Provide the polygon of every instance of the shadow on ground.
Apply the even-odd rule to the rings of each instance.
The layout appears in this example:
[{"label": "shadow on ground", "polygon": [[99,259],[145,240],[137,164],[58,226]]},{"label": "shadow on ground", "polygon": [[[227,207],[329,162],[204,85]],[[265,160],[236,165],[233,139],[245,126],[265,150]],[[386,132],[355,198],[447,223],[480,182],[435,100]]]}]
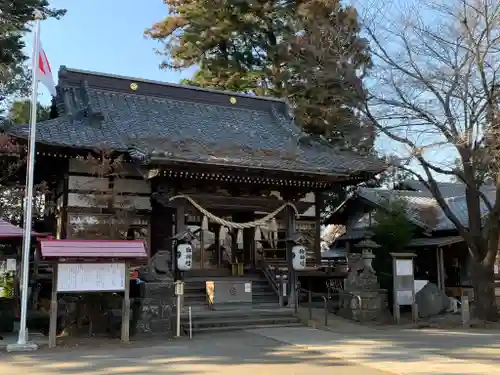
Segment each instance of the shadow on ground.
[{"label": "shadow on ground", "polygon": [[5,375],[31,374],[35,375],[70,374],[80,375],[87,374],[177,374],[229,374],[245,375],[287,373],[319,375],[330,368],[335,368],[336,375],[387,375],[387,373],[348,363],[340,359],[330,358],[317,351],[303,349],[258,335],[246,332],[233,332],[221,334],[201,335],[190,340],[185,339],[173,340],[166,342],[156,339],[149,341],[143,339],[139,342],[124,345],[106,340],[93,339],[78,345],[53,349],[43,349],[34,353],[10,355],[6,354],[0,355],[0,374]]},{"label": "shadow on ground", "polygon": [[413,375],[427,375],[431,374],[448,375],[466,374],[471,375],[500,373],[500,333],[474,332],[450,332],[434,330],[399,330],[391,329],[349,333],[345,327],[340,327],[332,332],[309,329],[301,329],[292,328],[286,332],[281,332],[277,329],[271,329],[264,332],[255,330],[255,332],[286,342],[291,342],[303,348],[316,350],[332,357],[339,357],[362,365],[369,366],[398,374]]},{"label": "shadow on ground", "polygon": [[350,344],[361,345],[362,340],[373,341],[377,341],[377,356],[384,358],[388,358],[397,353],[401,354],[401,348],[405,351],[408,359],[416,359],[425,357],[427,355],[436,355],[443,356],[454,359],[464,360],[500,366],[500,332],[489,333],[489,332],[432,330],[406,330],[397,332],[393,330],[390,332],[371,332],[357,335],[346,340],[345,344]]},{"label": "shadow on ground", "polygon": [[[465,330],[443,329],[405,329],[396,325],[380,326],[361,325],[329,314],[329,326],[322,328],[341,336],[342,344],[355,347],[365,347],[366,359],[374,359],[389,360],[397,356],[411,360],[424,360],[426,356],[432,355],[437,356],[444,356],[451,359],[463,360],[491,365],[500,366],[500,329],[469,329]],[[319,309],[313,309],[314,321],[323,322],[323,311]],[[302,314],[307,317],[307,311],[303,310]],[[334,342],[338,343],[338,339]]]},{"label": "shadow on ground", "polygon": [[[315,375],[324,375],[326,370],[334,369],[336,375],[383,375],[394,374],[423,375],[436,374],[443,375],[500,373],[500,333],[478,332],[454,332],[434,330],[372,330],[354,333],[340,327],[332,332],[299,327],[200,335],[190,340],[183,338],[178,340],[142,339],[127,345],[105,339],[89,339],[78,342],[72,341],[51,350],[43,349],[35,353],[11,355],[0,353],[0,375],[102,374],[176,374],[258,375],[288,373]],[[491,366],[498,367],[498,371]]]}]

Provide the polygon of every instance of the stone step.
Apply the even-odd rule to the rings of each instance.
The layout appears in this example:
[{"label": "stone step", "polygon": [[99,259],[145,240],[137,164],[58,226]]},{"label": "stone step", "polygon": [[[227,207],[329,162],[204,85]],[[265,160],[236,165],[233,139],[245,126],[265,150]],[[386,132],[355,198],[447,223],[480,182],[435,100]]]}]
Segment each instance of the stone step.
[{"label": "stone step", "polygon": [[266,279],[262,277],[262,276],[257,274],[257,275],[234,276],[226,277],[213,277],[215,278],[207,277],[188,277],[184,278],[184,282],[189,282],[196,283],[196,282],[205,284],[204,283],[207,281],[247,281],[257,281],[255,282],[261,281]]},{"label": "stone step", "polygon": [[[294,316],[294,310],[290,308],[281,308],[275,304],[245,305],[238,304],[238,306],[229,306],[230,305],[223,307],[222,306],[218,310],[205,309],[197,309],[192,312],[192,317],[199,319],[222,319],[234,317],[258,316],[262,317],[269,316]],[[189,315],[185,312],[181,317],[181,319],[187,320]]]},{"label": "stone step", "polygon": [[[186,279],[188,280],[184,280],[184,289],[189,288],[201,288],[205,289],[206,282],[212,280],[192,280]],[[233,282],[247,282],[252,283],[252,286],[262,285],[263,286],[269,285],[267,279],[259,279],[253,280],[238,278],[239,279],[234,278],[236,279],[221,280],[227,282],[235,281]],[[213,281],[217,281],[219,280],[215,280]]]},{"label": "stone step", "polygon": [[[253,288],[252,291],[252,296],[257,296],[272,295],[277,297],[276,293],[273,289],[269,288]],[[198,289],[194,290],[195,289],[188,290],[184,289],[184,295],[187,296],[205,296],[206,294],[206,290],[202,289]]]},{"label": "stone step", "polygon": [[[281,316],[277,315],[275,316],[268,316],[264,317],[260,316],[231,317],[223,319],[218,318],[210,319],[193,319],[192,321],[193,329],[199,329],[217,327],[251,326],[254,325],[274,325],[296,323],[300,323],[300,318],[293,316]],[[187,322],[181,321],[185,324]]]},{"label": "stone step", "polygon": [[[270,297],[277,298],[276,294],[273,290],[269,288],[270,289],[253,290],[252,292],[252,296],[253,298],[262,297]],[[185,291],[184,298],[201,298],[206,299],[206,295],[205,291]]]},{"label": "stone step", "polygon": [[[247,325],[241,324],[228,326],[206,327],[201,327],[193,330],[193,334],[199,334],[217,332],[239,331],[243,330],[252,329],[262,329],[282,327],[303,327],[303,324],[299,322],[292,322],[294,323],[271,324],[257,324]],[[184,327],[184,330],[187,334],[189,327]]]},{"label": "stone step", "polygon": [[[250,309],[279,308],[279,303],[278,299],[265,298],[267,299],[256,299],[251,302],[245,303],[247,302],[224,303],[226,304],[219,303],[213,306],[212,310],[227,310]],[[207,300],[197,299],[184,299],[184,305],[187,309],[190,305],[192,308],[197,307],[197,308],[202,307],[207,310],[209,309]]]}]

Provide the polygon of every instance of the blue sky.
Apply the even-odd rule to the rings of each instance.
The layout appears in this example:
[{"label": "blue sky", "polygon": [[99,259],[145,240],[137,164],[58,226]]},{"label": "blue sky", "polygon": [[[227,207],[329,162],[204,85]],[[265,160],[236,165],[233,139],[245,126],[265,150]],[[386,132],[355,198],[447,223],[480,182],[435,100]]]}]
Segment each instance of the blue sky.
[{"label": "blue sky", "polygon": [[[182,73],[159,69],[162,58],[154,53],[154,48],[158,46],[157,42],[144,38],[143,34],[144,30],[167,15],[167,8],[161,0],[50,0],[51,7],[67,9],[67,14],[60,20],[46,20],[41,22],[41,40],[50,63],[54,77],[57,81],[57,72],[61,65],[78,69],[89,70],[161,81],[178,82],[181,78],[191,76],[194,68]],[[39,90],[41,102],[47,104],[50,100],[50,95],[42,85]],[[26,36],[26,53],[31,56],[32,34]]]},{"label": "blue sky", "polygon": [[[182,78],[191,76],[195,68],[180,72],[158,69],[163,58],[154,53],[154,48],[159,46],[157,42],[143,37],[144,30],[157,21],[164,19],[167,15],[167,8],[161,0],[50,0],[51,7],[67,9],[67,14],[60,20],[46,20],[41,22],[40,38],[52,68],[54,79],[57,79],[57,72],[61,65],[77,69],[88,70],[168,82],[178,82]],[[396,144],[382,137],[376,144],[381,151],[394,152]],[[39,99],[42,104],[50,103],[50,96],[45,88],[40,84]],[[27,34],[26,39],[26,52],[30,57],[32,45],[32,34]]]}]

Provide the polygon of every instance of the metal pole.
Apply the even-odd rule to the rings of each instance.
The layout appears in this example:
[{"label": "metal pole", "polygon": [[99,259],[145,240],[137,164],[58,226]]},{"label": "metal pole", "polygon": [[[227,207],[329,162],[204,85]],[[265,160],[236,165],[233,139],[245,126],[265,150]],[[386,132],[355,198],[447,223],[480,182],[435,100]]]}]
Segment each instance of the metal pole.
[{"label": "metal pole", "polygon": [[326,327],[328,324],[328,300],[324,297],[323,296],[324,300],[324,323]]},{"label": "metal pole", "polygon": [[24,203],[25,209],[23,240],[22,265],[21,307],[20,316],[20,324],[18,340],[18,345],[24,345],[28,342],[27,319],[28,286],[29,276],[29,263],[32,229],[32,212],[33,198],[34,176],[36,128],[37,100],[37,95],[38,83],[37,76],[38,64],[40,20],[41,16],[38,12],[35,16],[34,36],[32,64],[32,82],[31,105],[30,118],[29,141],[26,182]]},{"label": "metal pole", "polygon": [[309,313],[309,319],[312,320],[312,293],[310,289],[308,292],[308,297]]},{"label": "metal pole", "polygon": [[[294,311],[296,315],[298,312],[298,306],[300,299],[300,290],[298,287],[295,294],[296,296],[296,303],[294,305]],[[285,288],[284,290],[286,290]]]},{"label": "metal pole", "polygon": [[177,307],[176,326],[176,337],[180,337],[180,325],[181,305],[181,296],[179,293],[177,296]]},{"label": "metal pole", "polygon": [[283,289],[284,285],[282,276],[280,276],[278,286],[279,304],[280,307],[283,307],[284,305],[284,300]]},{"label": "metal pole", "polygon": [[191,306],[188,307],[189,321],[189,338],[192,339],[192,315]]}]

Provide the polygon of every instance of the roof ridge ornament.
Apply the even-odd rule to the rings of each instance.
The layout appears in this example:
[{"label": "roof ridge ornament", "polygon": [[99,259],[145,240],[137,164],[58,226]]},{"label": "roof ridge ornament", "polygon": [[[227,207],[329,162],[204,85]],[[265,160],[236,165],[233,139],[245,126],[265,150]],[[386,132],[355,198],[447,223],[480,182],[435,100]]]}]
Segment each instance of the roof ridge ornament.
[{"label": "roof ridge ornament", "polygon": [[82,120],[86,118],[88,119],[91,126],[100,126],[105,119],[104,114],[100,111],[96,111],[93,109],[92,100],[89,95],[89,86],[87,80],[82,80],[80,83],[80,99],[82,103],[82,108],[77,111],[74,115],[74,119]]}]

